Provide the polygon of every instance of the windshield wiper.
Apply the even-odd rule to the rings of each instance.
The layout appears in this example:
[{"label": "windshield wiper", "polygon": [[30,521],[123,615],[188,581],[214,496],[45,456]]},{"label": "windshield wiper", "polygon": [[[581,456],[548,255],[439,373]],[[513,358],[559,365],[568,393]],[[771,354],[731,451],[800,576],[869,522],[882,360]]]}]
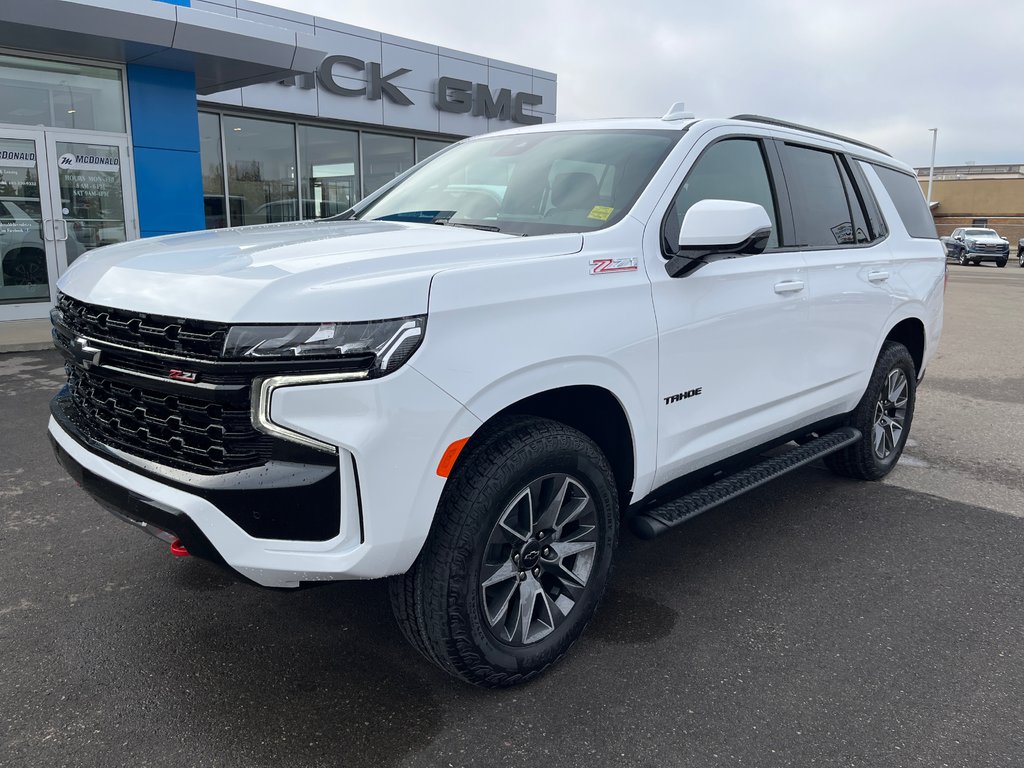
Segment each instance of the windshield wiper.
[{"label": "windshield wiper", "polygon": [[452,222],[451,218],[458,212],[453,210],[422,210],[396,213],[376,218],[377,221],[397,221],[417,223],[428,223],[446,226],[451,226],[476,229],[482,231],[501,232],[500,228],[492,225],[466,223],[462,222]]},{"label": "windshield wiper", "polygon": [[452,210],[420,210],[418,211],[408,211],[391,214],[372,219],[378,221],[396,221],[418,223],[439,223],[444,224],[457,212]]}]

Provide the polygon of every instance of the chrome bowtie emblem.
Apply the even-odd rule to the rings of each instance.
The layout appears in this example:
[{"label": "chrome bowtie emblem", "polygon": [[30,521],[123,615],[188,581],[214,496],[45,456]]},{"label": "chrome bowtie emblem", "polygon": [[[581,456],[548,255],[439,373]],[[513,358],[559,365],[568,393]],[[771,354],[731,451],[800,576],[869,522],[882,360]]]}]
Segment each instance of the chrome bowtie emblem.
[{"label": "chrome bowtie emblem", "polygon": [[89,368],[93,366],[99,366],[102,350],[91,345],[89,340],[83,337],[77,337],[74,342],[76,349],[76,356],[85,368]]}]

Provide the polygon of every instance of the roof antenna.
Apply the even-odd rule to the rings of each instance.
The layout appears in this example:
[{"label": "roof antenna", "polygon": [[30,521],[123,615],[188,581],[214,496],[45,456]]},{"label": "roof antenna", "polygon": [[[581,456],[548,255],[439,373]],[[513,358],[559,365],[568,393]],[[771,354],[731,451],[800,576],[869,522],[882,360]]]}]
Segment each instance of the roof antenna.
[{"label": "roof antenna", "polygon": [[681,120],[694,119],[695,115],[693,113],[685,111],[685,102],[675,102],[670,108],[666,114],[661,119],[664,121],[676,121]]}]

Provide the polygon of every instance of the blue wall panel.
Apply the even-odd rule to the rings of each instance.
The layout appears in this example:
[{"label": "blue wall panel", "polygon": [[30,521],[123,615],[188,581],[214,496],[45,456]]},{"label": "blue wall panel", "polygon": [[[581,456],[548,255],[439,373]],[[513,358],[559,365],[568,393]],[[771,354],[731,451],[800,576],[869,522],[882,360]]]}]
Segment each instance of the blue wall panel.
[{"label": "blue wall panel", "polygon": [[190,0],[158,0],[158,1],[181,6],[190,7]]},{"label": "blue wall panel", "polygon": [[143,237],[160,232],[182,232],[205,228],[203,204],[198,117],[194,76],[190,73],[128,64],[127,75],[140,230]]},{"label": "blue wall panel", "polygon": [[142,236],[146,237],[159,232],[181,232],[204,228],[203,192],[200,157],[198,152],[186,152],[170,149],[135,147],[134,162],[137,191],[139,198],[140,227]]}]

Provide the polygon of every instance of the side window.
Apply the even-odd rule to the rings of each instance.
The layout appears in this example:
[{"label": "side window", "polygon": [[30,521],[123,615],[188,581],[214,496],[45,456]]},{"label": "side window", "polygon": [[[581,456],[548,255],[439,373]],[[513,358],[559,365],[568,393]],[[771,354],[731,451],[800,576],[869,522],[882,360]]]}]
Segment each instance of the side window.
[{"label": "side window", "polygon": [[908,233],[913,238],[926,238],[933,239],[937,237],[934,221],[916,177],[910,174],[875,164],[874,168],[893,202]]},{"label": "side window", "polygon": [[799,146],[784,144],[783,162],[794,214],[797,245],[809,247],[832,247],[856,244],[855,228],[847,195],[847,188],[841,175],[836,156],[831,152]]},{"label": "side window", "polygon": [[779,243],[777,208],[760,142],[755,139],[726,139],[711,145],[698,159],[687,175],[666,215],[663,227],[663,240],[666,253],[673,253],[677,250],[680,227],[686,213],[694,203],[707,199],[719,199],[755,203],[764,207],[771,219],[772,231],[767,248],[777,248]]},{"label": "side window", "polygon": [[847,157],[845,161],[847,170],[851,172],[854,181],[867,217],[873,242],[883,239],[888,233],[888,228],[880,209],[876,198],[864,174],[863,168],[864,164],[859,161],[853,160]]},{"label": "side window", "polygon": [[853,241],[857,244],[866,244],[872,242],[874,238],[869,228],[860,198],[846,169],[844,163],[840,160],[839,169],[847,199],[847,203],[852,214],[853,232]]}]

